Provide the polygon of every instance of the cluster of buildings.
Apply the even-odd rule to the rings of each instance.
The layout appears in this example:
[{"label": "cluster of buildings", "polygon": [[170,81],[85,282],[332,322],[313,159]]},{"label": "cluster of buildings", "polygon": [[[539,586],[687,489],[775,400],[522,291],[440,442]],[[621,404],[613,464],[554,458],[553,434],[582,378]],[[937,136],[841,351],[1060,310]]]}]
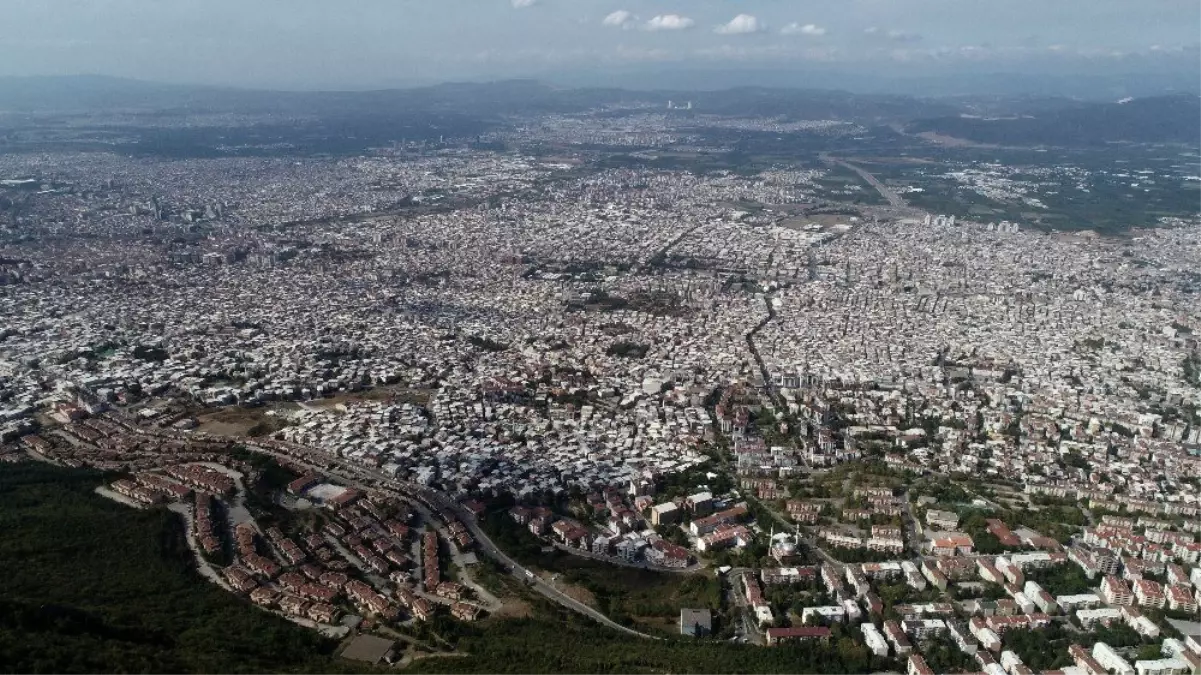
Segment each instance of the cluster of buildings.
[{"label": "cluster of buildings", "polygon": [[[766,645],[802,640],[829,640],[831,623],[857,624],[863,642],[875,656],[908,659],[909,673],[931,673],[920,651],[930,639],[946,639],[976,661],[983,672],[1011,675],[1033,672],[1009,646],[1005,637],[1012,630],[1041,630],[1073,614],[1085,631],[1116,623],[1129,626],[1147,642],[1162,640],[1162,659],[1128,659],[1121,654],[1133,653],[1098,641],[1090,649],[1074,644],[1068,649],[1076,665],[1062,671],[1074,675],[1101,675],[1108,673],[1179,675],[1201,672],[1201,637],[1188,636],[1183,640],[1162,637],[1162,627],[1134,606],[1162,607],[1145,601],[1116,575],[1100,577],[1097,592],[1053,597],[1035,581],[1024,579],[1023,573],[1079,563],[1070,554],[1033,551],[1013,553],[993,558],[978,556],[848,565],[824,564],[818,566],[762,569],[757,576],[743,571],[731,582],[763,631]],[[902,582],[914,592],[924,591],[930,583],[945,591],[948,583],[972,583],[977,579],[1002,586],[1011,597],[995,600],[968,600],[894,605],[887,611],[877,592],[880,585]],[[765,588],[817,583],[824,589],[828,604],[808,606],[792,617],[793,627],[780,627],[772,604],[765,599]],[[1189,594],[1194,597],[1201,589],[1201,569],[1194,568]]]},{"label": "cluster of buildings", "polygon": [[[710,462],[714,441],[728,441],[741,496],[780,504],[799,525],[818,526],[824,506],[788,495],[789,478],[867,457],[915,473],[960,473],[1019,484],[1029,493],[1141,516],[1104,518],[1068,547],[991,522],[988,530],[1004,547],[1041,549],[982,557],[954,513],[929,510],[923,556],[909,556],[908,503],[887,488],[861,488],[838,516],[847,526],[813,528],[825,548],[867,550],[883,563],[789,567],[795,543],[772,540],[775,567],[741,575],[740,594],[761,625],[777,618],[761,587],[820,579],[829,603],[805,607],[798,620],[860,622],[863,640],[875,654],[906,656],[911,675],[930,670],[913,646],[945,634],[992,675],[1026,672],[1003,638],[1012,628],[1037,628],[1070,613],[1087,625],[1120,620],[1151,640],[1160,629],[1142,610],[1196,611],[1201,507],[1200,224],[1184,221],[1121,239],[1035,231],[1011,222],[981,223],[898,208],[829,208],[828,170],[778,166],[754,174],[579,166],[588,145],[627,146],[649,160],[658,146],[701,143],[667,112],[647,109],[595,120],[560,114],[480,136],[481,142],[552,143],[573,149],[556,159],[481,150],[392,148],[355,158],[246,158],[131,161],[105,153],[0,155],[0,175],[38,174],[39,189],[22,193],[21,208],[0,217],[0,454],[127,472],[111,489],[141,504],[194,499],[192,524],[201,548],[214,556],[232,536],[225,582],[262,605],[324,624],[351,610],[394,622],[404,614],[428,620],[440,605],[465,621],[479,615],[467,587],[441,578],[447,556],[474,543],[454,518],[423,531],[412,513],[359,490],[333,489],[315,473],[298,477],[287,489],[334,514],[320,532],[261,530],[253,520],[217,523],[238,486],[222,464],[236,440],[323,466],[346,461],[461,499],[511,494],[520,504],[584,493],[589,516],[517,506],[512,520],[562,547],[628,564],[686,569],[698,554],[749,545],[760,532],[743,497],[716,499],[709,492],[656,501],[654,478]],[[1005,589],[997,601],[903,604],[888,622],[877,590],[885,580],[918,591],[980,581]],[[1080,672],[1161,675],[1190,660],[1191,646],[1164,643],[1165,659],[1129,664],[1102,644],[1073,651]],[[1035,184],[995,165],[945,176],[982,195],[1041,208]],[[852,123],[702,116],[700,124],[729,131],[847,135],[864,131]],[[1079,564],[1097,592],[1057,596],[1023,575],[1033,567]],[[231,406],[260,414],[253,433],[235,434],[200,413]],[[771,626],[767,643],[828,639],[828,626]],[[690,549],[657,534],[664,525],[684,530]]]},{"label": "cluster of buildings", "polygon": [[[873,455],[898,468],[960,472],[1022,481],[1034,492],[1158,503],[1183,516],[1199,516],[1194,478],[1201,469],[1195,454],[1201,423],[1192,416],[1201,395],[1186,376],[1186,363],[1199,348],[1192,327],[1200,321],[1189,299],[1197,283],[1181,271],[1196,263],[1189,227],[1148,231],[1131,244],[1107,239],[990,230],[978,224],[938,218],[929,223],[907,219],[885,225],[865,223],[818,249],[812,282],[788,286],[770,294],[776,315],[754,337],[783,406],[804,421],[813,452],[832,462]],[[822,434],[836,418],[845,429],[840,437]]]},{"label": "cluster of buildings", "polygon": [[[572,550],[615,562],[673,569],[687,568],[696,561],[690,551],[663,538],[649,525],[635,505],[630,505],[627,495],[612,489],[602,493],[589,494],[586,498],[592,523],[558,515],[546,507],[515,506],[509,510],[509,517],[518,525],[525,527],[533,534]],[[651,500],[645,495],[640,495],[634,501],[647,506]],[[668,524],[667,520],[656,520],[652,511],[653,525]],[[633,482],[647,490],[648,481]]]},{"label": "cluster of buildings", "polygon": [[[1087,489],[1196,509],[1197,460],[1181,448],[1198,441],[1197,390],[1186,381],[1184,363],[1197,348],[1189,276],[1196,254],[1188,226],[1147,231],[1131,241],[1037,234],[942,218],[880,222],[865,218],[809,228],[782,214],[742,212],[727,205],[769,186],[804,186],[815,176],[778,170],[757,178],[614,169],[542,184],[522,201],[501,197],[481,207],[361,217],[350,227],[318,218],[290,224],[285,234],[230,224],[203,229],[200,250],[227,237],[295,250],[292,256],[259,264],[249,255],[198,265],[152,243],[71,250],[68,235],[46,250],[21,248],[21,260],[43,280],[15,285],[0,306],[12,320],[0,349],[0,393],[16,424],[70,397],[46,395],[45,380],[90,392],[90,403],[154,411],[160,400],[190,400],[202,405],[269,405],[381,387],[428,392],[428,401],[283,414],[285,439],[357,458],[451,492],[505,490],[528,496],[541,490],[623,483],[640,470],[673,471],[702,461],[698,447],[720,426],[736,433],[748,423],[736,402],[711,414],[705,398],[715,389],[739,386],[793,420],[786,446],[757,447],[752,437],[738,448],[741,470],[771,475],[875,454],[896,466],[1018,477],[1035,489]],[[540,176],[532,166],[480,158],[516,175]],[[435,174],[451,175],[472,160],[445,156]]]}]

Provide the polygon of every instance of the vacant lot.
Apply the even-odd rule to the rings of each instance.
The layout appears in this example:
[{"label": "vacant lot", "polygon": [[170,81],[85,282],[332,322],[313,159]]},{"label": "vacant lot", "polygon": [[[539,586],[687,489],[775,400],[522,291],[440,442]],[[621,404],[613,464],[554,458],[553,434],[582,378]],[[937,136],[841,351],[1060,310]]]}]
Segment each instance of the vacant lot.
[{"label": "vacant lot", "polygon": [[228,436],[266,436],[287,426],[288,422],[284,415],[279,414],[296,407],[292,404],[282,404],[277,406],[264,406],[253,408],[247,408],[232,406],[201,414],[196,417],[199,424],[197,431],[213,435]]},{"label": "vacant lot", "polygon": [[711,573],[687,574],[667,573],[617,566],[569,555],[564,555],[555,559],[552,567],[560,576],[557,586],[574,586],[587,592],[581,600],[590,595],[593,600],[592,604],[618,622],[631,623],[638,628],[661,633],[676,634],[680,608],[709,608],[716,612],[721,606],[721,582]]}]

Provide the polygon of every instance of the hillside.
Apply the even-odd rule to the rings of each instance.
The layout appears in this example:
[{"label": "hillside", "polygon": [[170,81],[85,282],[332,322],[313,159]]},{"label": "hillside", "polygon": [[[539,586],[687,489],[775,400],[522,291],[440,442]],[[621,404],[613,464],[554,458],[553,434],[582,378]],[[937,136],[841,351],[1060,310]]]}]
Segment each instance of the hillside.
[{"label": "hillside", "polygon": [[1185,143],[1194,145],[1201,142],[1201,99],[1192,95],[1173,95],[1130,100],[1124,103],[1087,103],[1065,102],[1013,116],[986,117],[955,115],[920,120],[908,125],[907,131],[914,133],[928,132],[983,143],[1002,145],[1094,146],[1110,143]]},{"label": "hillside", "polygon": [[201,579],[193,570],[179,517],[166,511],[137,511],[110,501],[91,492],[103,480],[99,473],[29,463],[5,466],[0,472],[0,578],[5,579],[0,596],[0,661],[5,672],[329,672],[350,669],[350,664],[332,657],[335,643],[265,612]]}]

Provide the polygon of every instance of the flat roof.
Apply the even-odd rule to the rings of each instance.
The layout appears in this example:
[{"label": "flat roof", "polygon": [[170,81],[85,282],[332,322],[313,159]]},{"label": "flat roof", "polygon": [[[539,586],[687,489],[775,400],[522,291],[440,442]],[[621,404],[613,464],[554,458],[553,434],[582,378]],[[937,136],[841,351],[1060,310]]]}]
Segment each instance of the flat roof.
[{"label": "flat roof", "polygon": [[341,654],[343,658],[371,663],[378,663],[383,660],[386,654],[392,649],[394,642],[377,636],[364,634],[357,636]]},{"label": "flat roof", "polygon": [[711,624],[711,613],[709,609],[705,608],[700,609],[682,608],[680,611],[680,619],[681,625],[699,624],[707,630]]}]

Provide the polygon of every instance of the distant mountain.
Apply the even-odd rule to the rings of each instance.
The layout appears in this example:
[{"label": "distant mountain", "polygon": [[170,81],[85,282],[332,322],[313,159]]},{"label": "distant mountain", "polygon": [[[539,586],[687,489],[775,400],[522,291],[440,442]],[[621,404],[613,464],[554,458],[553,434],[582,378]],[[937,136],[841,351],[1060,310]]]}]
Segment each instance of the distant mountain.
[{"label": "distant mountain", "polygon": [[942,116],[915,121],[905,128],[911,133],[930,132],[982,143],[1009,145],[1083,146],[1122,142],[1152,143],[1171,142],[1201,144],[1201,99],[1197,95],[1177,95],[1130,99],[1119,102],[1099,103],[1072,102],[1063,99],[1037,102],[1027,100],[1011,103],[1009,107],[1016,112],[1009,115],[986,116],[964,115]]},{"label": "distant mountain", "polygon": [[165,108],[186,105],[200,92],[216,91],[215,89],[155,83],[130,79],[96,75],[72,76],[0,77],[0,110],[18,111],[22,112],[47,110],[62,111],[91,110],[107,110],[123,108]]},{"label": "distant mountain", "polygon": [[99,76],[0,78],[0,110],[27,112],[85,112],[123,109],[152,111],[179,110],[218,112],[310,114],[324,117],[375,116],[402,113],[448,113],[485,118],[522,113],[576,112],[608,105],[637,103],[666,107],[667,100],[692,101],[697,112],[731,115],[778,116],[796,119],[841,119],[877,123],[956,114],[961,107],[944,102],[897,95],[868,95],[821,89],[743,87],[714,91],[661,90],[637,91],[598,87],[574,88],[557,87],[531,80],[512,80],[482,83],[450,83],[415,88],[368,91],[326,91],[288,92],[195,86],[168,85]]},{"label": "distant mountain", "polygon": [[506,116],[577,112],[611,105],[638,104],[665,109],[668,101],[693,103],[692,114],[774,117],[796,120],[837,119],[876,125],[901,124],[911,132],[930,131],[978,142],[1007,145],[1089,145],[1111,142],[1197,142],[1201,125],[1201,100],[1195,94],[1136,98],[1124,103],[1080,101],[1062,96],[968,96],[929,98],[884,94],[857,94],[838,90],[748,86],[717,90],[662,89],[634,91],[609,87],[567,88],[532,80],[512,80],[478,83],[449,83],[414,88],[367,91],[275,91],[163,84],[98,76],[0,78],[0,111],[82,113],[102,111],[271,113],[307,116],[330,122],[348,134],[362,134],[364,129],[402,122],[408,127],[459,125],[471,129],[501,123]]}]

